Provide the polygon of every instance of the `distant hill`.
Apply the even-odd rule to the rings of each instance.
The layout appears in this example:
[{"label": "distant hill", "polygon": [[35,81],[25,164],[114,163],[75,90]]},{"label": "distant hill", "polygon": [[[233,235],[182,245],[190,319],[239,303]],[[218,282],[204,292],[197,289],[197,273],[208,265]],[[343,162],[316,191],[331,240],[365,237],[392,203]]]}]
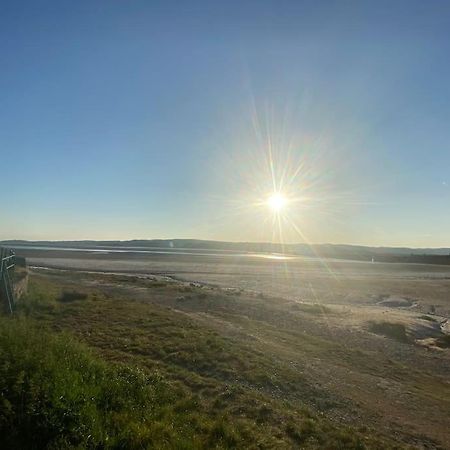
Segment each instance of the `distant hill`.
[{"label": "distant hill", "polygon": [[157,239],[149,240],[141,239],[139,240],[115,241],[114,240],[106,241],[84,240],[80,241],[38,241],[12,240],[0,241],[0,245],[12,247],[33,246],[42,246],[56,248],[70,247],[75,248],[95,248],[102,247],[106,248],[141,249],[155,248],[211,250],[248,252],[279,253],[307,256],[317,256],[325,258],[347,259],[368,261],[397,262],[429,263],[434,264],[450,264],[450,248],[416,248],[394,247],[375,247],[340,244],[315,244],[311,245],[303,243],[282,245],[277,243],[233,242],[190,239]]}]

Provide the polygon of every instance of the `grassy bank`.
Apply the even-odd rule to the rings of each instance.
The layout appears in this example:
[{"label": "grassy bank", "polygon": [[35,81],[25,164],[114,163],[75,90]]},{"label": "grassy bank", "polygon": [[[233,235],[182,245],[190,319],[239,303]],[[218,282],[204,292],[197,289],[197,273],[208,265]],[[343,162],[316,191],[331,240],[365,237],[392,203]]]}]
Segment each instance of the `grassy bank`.
[{"label": "grassy bank", "polygon": [[158,378],[128,367],[114,367],[93,356],[87,347],[78,343],[71,335],[50,333],[41,329],[33,320],[20,318],[16,319],[1,319],[0,324],[0,388],[2,393],[0,414],[2,431],[0,438],[2,448],[42,448],[46,446],[57,448],[70,446],[95,447],[106,445],[133,447],[135,443],[152,442],[149,433],[142,425],[151,422],[157,408],[169,402],[172,395],[165,384]]},{"label": "grassy bank", "polygon": [[160,374],[121,364],[111,364],[94,355],[90,349],[69,334],[52,332],[42,329],[35,320],[27,318],[0,319],[0,448],[207,448],[211,446],[219,448],[231,448],[252,443],[246,438],[243,428],[237,433],[226,418],[218,416],[211,418],[197,410],[195,397],[187,395],[180,386],[166,381]]},{"label": "grassy bank", "polygon": [[[5,448],[127,448],[322,448],[335,449],[392,448],[402,446],[380,436],[368,425],[353,427],[331,421],[321,411],[334,408],[336,399],[310,383],[298,368],[261,350],[249,339],[240,337],[238,330],[220,332],[199,319],[188,312],[123,297],[120,287],[127,279],[116,279],[117,286],[106,285],[101,277],[80,287],[75,280],[32,276],[28,297],[24,299],[15,318],[5,318],[0,320],[0,381],[1,385],[0,424],[0,447]],[[156,282],[148,285],[150,296],[156,299],[162,292],[166,298],[191,309],[213,300],[200,289]],[[309,352],[334,350],[333,344],[313,337],[294,334],[293,338]],[[222,318],[230,313],[225,308]]]}]

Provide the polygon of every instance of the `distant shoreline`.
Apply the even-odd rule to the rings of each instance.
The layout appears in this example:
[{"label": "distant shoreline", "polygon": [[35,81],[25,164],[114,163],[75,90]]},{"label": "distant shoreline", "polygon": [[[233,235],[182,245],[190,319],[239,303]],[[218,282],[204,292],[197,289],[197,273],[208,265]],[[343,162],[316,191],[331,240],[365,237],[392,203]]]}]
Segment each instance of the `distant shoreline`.
[{"label": "distant shoreline", "polygon": [[57,242],[43,241],[1,241],[0,245],[15,249],[17,253],[24,256],[30,252],[81,252],[102,254],[121,253],[134,256],[141,254],[151,254],[187,256],[197,255],[201,256],[241,258],[264,258],[278,260],[313,258],[328,260],[355,261],[364,262],[414,264],[439,265],[450,265],[450,249],[443,248],[437,249],[379,248],[347,245],[319,244],[309,246],[305,244],[289,244],[283,247],[279,244],[263,243],[237,243],[214,241],[188,240],[152,240],[148,241],[61,241]]}]

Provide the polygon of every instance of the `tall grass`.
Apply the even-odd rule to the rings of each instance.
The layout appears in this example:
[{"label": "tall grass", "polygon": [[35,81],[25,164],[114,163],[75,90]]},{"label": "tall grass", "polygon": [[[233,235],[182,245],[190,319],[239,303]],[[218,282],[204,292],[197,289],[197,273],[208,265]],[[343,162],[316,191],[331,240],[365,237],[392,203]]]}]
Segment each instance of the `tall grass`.
[{"label": "tall grass", "polygon": [[103,361],[93,354],[89,348],[79,342],[71,334],[51,332],[41,328],[35,320],[26,317],[0,318],[0,449],[34,449],[103,448],[139,449],[148,448],[166,449],[235,448],[239,446],[248,447],[252,438],[244,429],[237,431],[227,418],[220,415],[209,417],[202,408],[197,399],[172,382],[168,382],[159,374]]},{"label": "tall grass", "polygon": [[143,426],[154,417],[156,408],[170,401],[171,395],[163,381],[136,369],[108,365],[93,356],[87,348],[66,334],[52,334],[40,329],[29,319],[16,320],[1,318],[0,326],[0,448],[6,448],[117,447],[132,447],[148,443],[147,428]]}]

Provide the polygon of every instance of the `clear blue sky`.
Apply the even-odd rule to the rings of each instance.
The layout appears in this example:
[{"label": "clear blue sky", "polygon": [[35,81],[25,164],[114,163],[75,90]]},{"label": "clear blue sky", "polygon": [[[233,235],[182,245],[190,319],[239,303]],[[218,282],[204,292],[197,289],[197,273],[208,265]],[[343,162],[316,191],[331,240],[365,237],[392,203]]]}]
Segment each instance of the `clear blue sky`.
[{"label": "clear blue sky", "polygon": [[271,191],[271,175],[267,165],[270,138],[275,179],[298,172],[288,187],[289,194],[305,200],[289,204],[286,212],[297,229],[287,225],[282,233],[286,241],[340,242],[375,245],[450,246],[450,3],[445,1],[251,1],[227,2],[87,1],[10,1],[0,2],[0,114],[1,196],[0,239],[66,239],[195,238],[254,241],[277,239],[268,209],[254,205]]}]

